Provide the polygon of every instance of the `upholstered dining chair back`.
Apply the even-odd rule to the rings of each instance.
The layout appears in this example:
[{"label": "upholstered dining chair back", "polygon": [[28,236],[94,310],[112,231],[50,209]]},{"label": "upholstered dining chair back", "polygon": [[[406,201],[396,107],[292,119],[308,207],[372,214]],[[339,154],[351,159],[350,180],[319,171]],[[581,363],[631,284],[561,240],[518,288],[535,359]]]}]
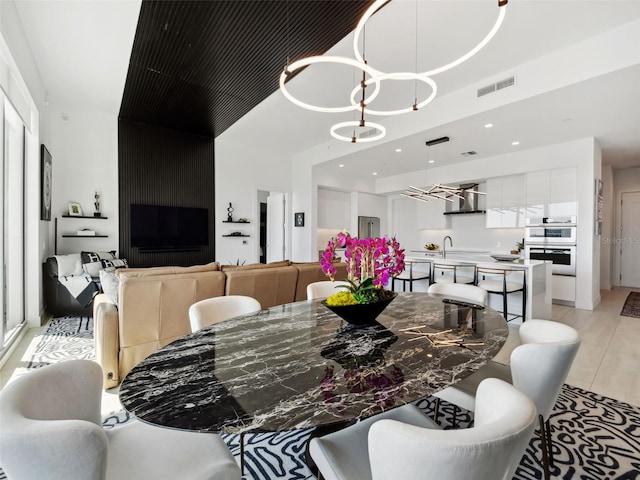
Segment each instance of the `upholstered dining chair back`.
[{"label": "upholstered dining chair back", "polygon": [[189,316],[192,333],[207,326],[215,324],[237,316],[256,312],[261,310],[261,305],[259,301],[249,296],[237,295],[228,295],[205,299],[195,303],[189,308]]},{"label": "upholstered dining chair back", "polygon": [[87,360],[69,360],[26,373],[8,384],[0,393],[0,464],[10,480],[61,480],[78,479],[97,480],[130,478],[240,480],[240,471],[231,453],[218,435],[186,432],[151,426],[136,420],[110,430],[104,430],[101,424],[102,370],[97,363]]},{"label": "upholstered dining chair back", "polygon": [[536,417],[535,405],[527,396],[508,383],[498,379],[491,378],[483,381],[478,388],[475,423],[474,428],[445,430],[422,428],[393,420],[380,420],[371,426],[368,437],[369,457],[373,480],[419,479],[424,480],[458,480],[463,479],[486,480],[511,480],[534,429]]},{"label": "upholstered dining chair back", "polygon": [[488,300],[488,295],[487,291],[479,287],[473,285],[461,283],[434,283],[428,287],[428,293],[433,294],[456,297],[480,305],[486,305]]},{"label": "upholstered dining chair back", "polygon": [[510,358],[511,375],[513,384],[526,394],[535,402],[538,413],[546,421],[549,417],[559,395],[580,345],[580,336],[574,328],[554,321],[532,319],[523,323],[519,329],[520,340],[522,344],[514,349]]},{"label": "upholstered dining chair back", "polygon": [[9,383],[0,393],[0,463],[9,478],[22,479],[65,479],[74,478],[103,479],[106,475],[108,439],[101,425],[100,410],[102,390],[102,373],[99,364],[87,361],[71,361],[29,372]]},{"label": "upholstered dining chair back", "polygon": [[332,294],[349,289],[349,283],[344,281],[320,281],[311,283],[307,287],[307,299],[311,300],[314,299],[326,298]]}]

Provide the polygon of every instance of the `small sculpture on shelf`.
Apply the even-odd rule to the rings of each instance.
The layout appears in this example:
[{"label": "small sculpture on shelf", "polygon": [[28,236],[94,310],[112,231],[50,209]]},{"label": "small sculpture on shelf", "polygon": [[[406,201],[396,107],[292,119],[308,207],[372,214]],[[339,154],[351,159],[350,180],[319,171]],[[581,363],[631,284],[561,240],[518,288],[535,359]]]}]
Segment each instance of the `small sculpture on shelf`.
[{"label": "small sculpture on shelf", "polygon": [[229,206],[227,209],[228,215],[227,220],[228,222],[232,222],[233,221],[232,216],[232,214],[234,210],[232,206],[232,204],[230,201]]},{"label": "small sculpture on shelf", "polygon": [[95,208],[94,217],[99,217],[101,216],[100,209],[100,196],[98,192],[96,191],[95,190],[94,199],[95,199],[94,204]]}]

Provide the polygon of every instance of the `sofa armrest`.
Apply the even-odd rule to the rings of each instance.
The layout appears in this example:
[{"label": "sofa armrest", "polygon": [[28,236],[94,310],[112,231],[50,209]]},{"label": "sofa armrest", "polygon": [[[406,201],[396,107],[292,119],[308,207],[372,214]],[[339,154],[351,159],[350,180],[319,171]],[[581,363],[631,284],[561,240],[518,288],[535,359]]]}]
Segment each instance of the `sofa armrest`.
[{"label": "sofa armrest", "polygon": [[106,294],[98,294],[94,299],[93,311],[94,327],[94,340],[96,360],[101,366],[103,371],[103,388],[107,389],[115,387],[120,383],[119,372],[119,323],[118,310],[115,304],[110,301]]}]

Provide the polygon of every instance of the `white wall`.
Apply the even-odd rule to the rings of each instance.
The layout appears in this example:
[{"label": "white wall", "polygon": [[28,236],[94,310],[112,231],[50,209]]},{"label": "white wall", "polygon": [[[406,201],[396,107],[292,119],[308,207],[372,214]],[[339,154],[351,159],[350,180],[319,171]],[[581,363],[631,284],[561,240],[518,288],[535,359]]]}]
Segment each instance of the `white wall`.
[{"label": "white wall", "polygon": [[396,237],[396,239],[408,254],[410,249],[417,249],[419,241],[416,238],[415,220],[416,216],[416,201],[407,197],[395,196],[389,197],[390,206],[389,210],[390,222],[389,234]]},{"label": "white wall", "polygon": [[[225,263],[238,260],[253,263],[259,261],[259,198],[258,191],[278,192],[290,195],[291,175],[291,167],[288,159],[267,150],[244,144],[231,143],[219,137],[215,140],[215,144],[216,250],[216,260]],[[234,205],[234,220],[241,217],[247,218],[251,223],[247,225],[221,223],[227,218],[227,208],[230,202]],[[291,254],[290,241],[292,218],[291,205],[288,205],[285,219],[288,234],[285,240],[288,247],[287,252]],[[248,238],[223,238],[222,235],[233,231],[242,231],[252,236]],[[295,230],[309,230],[305,217],[305,226]],[[288,255],[292,260],[294,255]]]},{"label": "white wall", "polygon": [[611,290],[613,275],[613,247],[612,240],[614,236],[614,225],[615,221],[614,212],[614,199],[613,170],[610,165],[602,165],[603,195],[602,232],[600,239],[600,289]]},{"label": "white wall", "polygon": [[[50,118],[51,140],[47,146],[52,156],[53,185],[52,206],[52,224],[54,217],[58,217],[58,254],[72,253],[82,251],[102,251],[119,250],[118,161],[118,121],[115,115],[92,111],[68,111],[52,100],[46,110]],[[60,216],[68,213],[69,201],[81,204],[84,215],[94,215],[94,191],[99,191],[102,215],[108,217],[108,220],[78,219],[65,219]],[[84,228],[89,228],[100,234],[105,234],[109,237],[89,239],[62,238],[62,233],[73,233]],[[53,244],[49,254],[53,255]]]}]

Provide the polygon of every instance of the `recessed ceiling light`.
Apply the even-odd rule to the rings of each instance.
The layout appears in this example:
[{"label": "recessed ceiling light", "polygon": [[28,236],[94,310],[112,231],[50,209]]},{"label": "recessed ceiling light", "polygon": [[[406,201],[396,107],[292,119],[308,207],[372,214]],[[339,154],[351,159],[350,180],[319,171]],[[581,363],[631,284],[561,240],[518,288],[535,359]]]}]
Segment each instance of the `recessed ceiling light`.
[{"label": "recessed ceiling light", "polygon": [[427,162],[431,164],[435,163],[435,160],[430,160]]},{"label": "recessed ceiling light", "polygon": [[483,126],[486,128],[492,128],[494,125],[492,123],[488,123]]},{"label": "recessed ceiling light", "polygon": [[342,168],[344,167],[344,164],[339,164],[339,167]]},{"label": "recessed ceiling light", "polygon": [[511,143],[513,144],[511,145],[516,146],[520,144],[520,143],[519,141],[515,141]]},{"label": "recessed ceiling light", "polygon": [[374,176],[378,175],[378,172],[374,172],[372,173]]},{"label": "recessed ceiling light", "polygon": [[402,152],[402,149],[401,148],[397,148],[396,147],[395,152],[400,153],[398,152]]}]

